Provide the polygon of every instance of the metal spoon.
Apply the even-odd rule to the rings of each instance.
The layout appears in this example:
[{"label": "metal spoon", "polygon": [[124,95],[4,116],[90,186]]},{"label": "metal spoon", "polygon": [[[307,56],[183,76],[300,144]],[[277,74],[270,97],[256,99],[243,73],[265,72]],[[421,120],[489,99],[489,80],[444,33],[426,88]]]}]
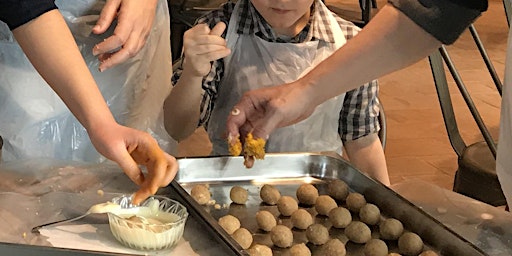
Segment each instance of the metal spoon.
[{"label": "metal spoon", "polygon": [[132,196],[122,195],[122,196],[114,198],[109,202],[93,205],[85,214],[72,218],[62,220],[48,223],[37,226],[32,228],[31,233],[39,233],[39,229],[44,227],[53,226],[58,224],[62,224],[78,220],[83,218],[91,214],[102,213],[106,213],[116,209],[125,209],[135,207],[132,203]]}]

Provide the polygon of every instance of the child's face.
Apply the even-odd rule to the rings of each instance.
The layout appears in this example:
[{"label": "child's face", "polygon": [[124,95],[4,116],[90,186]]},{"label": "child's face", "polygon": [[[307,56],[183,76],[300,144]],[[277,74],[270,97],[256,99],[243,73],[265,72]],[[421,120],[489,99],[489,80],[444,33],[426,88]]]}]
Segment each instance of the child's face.
[{"label": "child's face", "polygon": [[314,1],[315,0],[251,0],[252,4],[264,19],[272,26],[273,30],[279,34],[290,36],[296,36],[305,26],[309,19],[310,13],[310,9]]}]

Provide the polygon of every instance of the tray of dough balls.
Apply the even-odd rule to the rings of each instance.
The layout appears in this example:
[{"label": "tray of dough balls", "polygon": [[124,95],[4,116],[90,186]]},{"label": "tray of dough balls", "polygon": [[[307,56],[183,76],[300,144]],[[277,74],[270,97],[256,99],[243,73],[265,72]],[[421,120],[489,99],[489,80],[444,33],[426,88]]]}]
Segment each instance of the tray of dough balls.
[{"label": "tray of dough balls", "polygon": [[414,255],[428,256],[439,255],[485,255],[483,252],[403,198],[385,186],[361,173],[341,158],[325,154],[303,153],[283,154],[266,154],[264,160],[256,161],[251,169],[244,168],[242,157],[220,157],[188,158],[178,159],[180,167],[176,180],[187,193],[187,198],[226,242],[234,246],[239,255],[348,255],[381,256]]}]

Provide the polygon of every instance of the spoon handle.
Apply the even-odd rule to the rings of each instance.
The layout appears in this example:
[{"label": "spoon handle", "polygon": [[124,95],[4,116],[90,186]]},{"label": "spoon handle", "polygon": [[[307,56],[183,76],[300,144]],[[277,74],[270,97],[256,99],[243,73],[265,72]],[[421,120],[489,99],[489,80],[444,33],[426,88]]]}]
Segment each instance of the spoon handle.
[{"label": "spoon handle", "polygon": [[40,225],[32,228],[31,232],[34,233],[39,233],[39,229],[44,228],[42,227],[54,226],[54,225],[66,223],[78,220],[87,216],[90,213],[85,213],[87,214],[84,214],[74,218],[71,218],[63,220],[52,222]]}]

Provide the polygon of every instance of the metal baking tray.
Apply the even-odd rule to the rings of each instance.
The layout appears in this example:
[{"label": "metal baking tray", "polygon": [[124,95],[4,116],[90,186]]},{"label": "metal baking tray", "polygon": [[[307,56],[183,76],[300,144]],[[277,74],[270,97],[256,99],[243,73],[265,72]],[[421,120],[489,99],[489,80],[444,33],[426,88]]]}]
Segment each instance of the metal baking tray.
[{"label": "metal baking tray", "polygon": [[[254,241],[261,244],[272,245],[268,234],[258,229],[255,219],[256,212],[263,209],[271,211],[275,216],[279,215],[277,207],[262,204],[259,195],[259,190],[263,184],[271,184],[277,187],[283,195],[295,196],[296,190],[300,184],[308,182],[314,184],[318,189],[320,194],[326,194],[326,181],[333,179],[340,179],[345,181],[352,191],[362,193],[368,201],[378,206],[385,217],[391,217],[401,220],[406,230],[414,232],[421,236],[427,248],[435,251],[442,255],[486,255],[484,252],[428,215],[423,211],[387,187],[363,174],[337,155],[333,154],[299,153],[285,154],[275,153],[266,155],[264,160],[256,161],[253,168],[247,170],[243,165],[243,157],[206,157],[178,159],[180,167],[176,180],[183,188],[181,192],[190,203],[191,208],[206,219],[211,227],[217,231],[220,238],[227,244],[232,247],[236,255],[245,255],[238,244],[218,225],[217,220],[228,213],[240,219],[242,226],[248,229],[253,235]],[[208,184],[215,204],[204,206],[197,204],[188,193],[194,185],[199,183]],[[347,245],[347,255],[363,255],[363,246],[348,242],[341,229],[330,228],[330,235],[339,239]],[[249,193],[248,202],[244,205],[231,204],[229,196],[230,189],[237,184],[247,189]],[[307,242],[305,232],[293,229],[295,243]],[[279,216],[280,221],[285,225],[292,227],[289,218]],[[286,254],[287,250],[273,247],[274,255]],[[317,216],[314,221],[327,225],[328,220],[324,217]],[[391,252],[397,252],[396,244],[388,243]],[[374,226],[372,230],[372,238],[379,235]],[[315,252],[316,246],[308,246]]]}]

